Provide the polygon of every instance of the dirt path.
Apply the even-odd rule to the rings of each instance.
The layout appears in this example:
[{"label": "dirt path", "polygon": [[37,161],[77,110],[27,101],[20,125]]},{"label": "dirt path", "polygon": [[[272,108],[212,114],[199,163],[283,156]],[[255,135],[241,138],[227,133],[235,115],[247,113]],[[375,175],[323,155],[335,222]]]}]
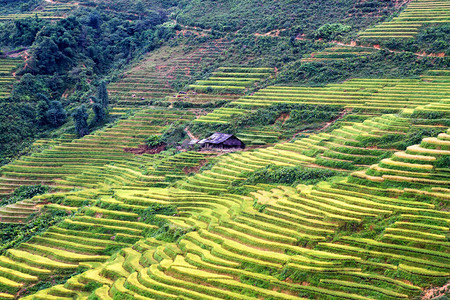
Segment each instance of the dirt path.
[{"label": "dirt path", "polygon": [[436,298],[440,296],[448,295],[449,292],[450,294],[450,282],[448,282],[448,283],[441,287],[430,288],[430,289],[424,291],[424,294],[423,294],[421,299],[424,300],[430,300]]},{"label": "dirt path", "polygon": [[[13,58],[17,58],[22,57],[24,60],[25,65],[24,66],[23,70],[25,70],[30,65],[28,64],[30,57],[30,55],[27,48],[26,49],[21,51],[10,53],[12,54],[7,54],[7,57]],[[16,77],[16,71],[12,72],[12,77]]]},{"label": "dirt path", "polygon": [[26,48],[21,48],[21,49],[8,52],[7,52],[4,54],[8,57],[14,58],[23,57],[26,55],[28,48],[24,47]]},{"label": "dirt path", "polygon": [[266,36],[279,37],[280,33],[286,30],[287,29],[276,29],[274,30],[273,30],[263,34],[257,33],[253,34],[256,36]]},{"label": "dirt path", "polygon": [[328,128],[333,124],[344,117],[346,115],[352,111],[352,109],[351,108],[347,108],[342,112],[334,119],[328,122],[321,128],[317,131],[322,131],[327,129]]},{"label": "dirt path", "polygon": [[413,0],[395,0],[394,7],[395,5],[396,9],[398,9],[412,1]]},{"label": "dirt path", "polygon": [[[29,50],[25,50],[23,53],[22,57],[23,57],[25,64],[23,68],[23,70],[27,70],[25,69],[29,68],[29,61],[31,57],[31,56],[28,51]],[[15,72],[14,75],[15,77]]]},{"label": "dirt path", "polygon": [[198,139],[189,131],[189,127],[186,127],[184,130],[187,134],[191,140]]}]

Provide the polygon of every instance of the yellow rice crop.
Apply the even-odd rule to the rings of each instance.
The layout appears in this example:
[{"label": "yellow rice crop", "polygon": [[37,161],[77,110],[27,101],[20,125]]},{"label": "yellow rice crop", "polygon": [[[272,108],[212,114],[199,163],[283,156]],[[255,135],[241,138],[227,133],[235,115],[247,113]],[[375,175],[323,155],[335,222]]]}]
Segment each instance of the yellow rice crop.
[{"label": "yellow rice crop", "polygon": [[415,145],[407,147],[407,150],[412,152],[419,153],[425,153],[435,155],[450,155],[450,151],[446,150],[442,150],[430,149],[424,148],[419,145]]},{"label": "yellow rice crop", "polygon": [[357,172],[353,172],[352,175],[353,176],[360,178],[370,180],[370,181],[381,182],[385,180],[382,177],[372,176],[366,174],[365,171],[355,171]]},{"label": "yellow rice crop", "polygon": [[388,165],[403,167],[418,169],[432,170],[433,169],[433,165],[419,164],[408,163],[397,161],[393,161],[390,159],[383,159],[381,162]]},{"label": "yellow rice crop", "polygon": [[399,158],[407,159],[411,160],[426,161],[435,161],[436,159],[436,158],[432,156],[414,155],[408,154],[404,152],[396,152],[394,155]]}]

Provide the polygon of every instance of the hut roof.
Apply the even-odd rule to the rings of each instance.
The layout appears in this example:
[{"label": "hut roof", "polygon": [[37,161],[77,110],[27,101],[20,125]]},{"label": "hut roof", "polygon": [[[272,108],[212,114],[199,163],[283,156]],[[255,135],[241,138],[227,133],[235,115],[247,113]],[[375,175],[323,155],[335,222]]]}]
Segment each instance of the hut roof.
[{"label": "hut roof", "polygon": [[214,144],[219,144],[225,141],[234,135],[230,134],[220,133],[217,132],[212,135],[211,136],[200,141],[199,140],[199,144],[209,143]]}]

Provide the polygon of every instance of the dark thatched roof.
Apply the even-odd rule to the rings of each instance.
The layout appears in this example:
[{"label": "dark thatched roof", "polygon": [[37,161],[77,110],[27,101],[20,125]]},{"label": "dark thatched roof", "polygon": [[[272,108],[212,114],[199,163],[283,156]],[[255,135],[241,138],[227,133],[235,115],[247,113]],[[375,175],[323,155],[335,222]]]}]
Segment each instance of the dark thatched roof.
[{"label": "dark thatched roof", "polygon": [[221,146],[230,147],[235,147],[244,148],[245,144],[239,139],[235,136],[231,134],[226,134],[217,132],[215,133],[209,137],[198,142],[198,144],[202,146],[217,147]]},{"label": "dark thatched roof", "polygon": [[234,135],[230,134],[219,133],[217,132],[212,135],[211,136],[200,141],[199,140],[199,144],[209,143],[212,144],[219,144],[225,141]]}]

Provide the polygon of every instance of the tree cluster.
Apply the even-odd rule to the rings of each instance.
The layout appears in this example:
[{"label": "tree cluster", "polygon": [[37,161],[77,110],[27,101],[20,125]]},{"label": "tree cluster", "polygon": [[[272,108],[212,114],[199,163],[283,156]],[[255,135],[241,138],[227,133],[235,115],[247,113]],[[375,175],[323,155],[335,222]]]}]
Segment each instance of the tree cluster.
[{"label": "tree cluster", "polygon": [[393,2],[389,0],[349,0],[331,1],[327,0],[303,1],[282,0],[278,1],[264,0],[241,0],[221,1],[219,6],[215,0],[194,0],[182,2],[178,5],[181,9],[177,16],[178,21],[183,24],[221,31],[233,32],[238,31],[245,34],[260,33],[265,33],[275,30],[281,30],[280,34],[286,36],[299,35],[304,34],[309,37],[313,37],[317,29],[325,24],[341,23],[347,26],[351,26],[353,32],[375,23],[380,19],[385,18],[396,9]]},{"label": "tree cluster", "polygon": [[74,110],[72,114],[73,119],[75,124],[75,130],[79,137],[82,137],[90,133],[90,128],[101,125],[106,121],[107,117],[107,111],[109,103],[109,98],[105,81],[102,81],[98,87],[96,96],[91,96],[90,99],[92,105],[92,109],[94,113],[94,117],[89,125],[88,122],[89,115],[86,106],[82,105]]},{"label": "tree cluster", "polygon": [[338,40],[342,39],[343,35],[348,32],[351,31],[351,26],[345,25],[339,23],[329,24],[327,23],[318,28],[315,33],[315,38],[320,39],[322,39],[326,41]]},{"label": "tree cluster", "polygon": [[379,42],[382,46],[393,50],[402,51],[407,51],[416,53],[419,52],[432,53],[436,54],[439,53],[443,53],[448,57],[450,54],[450,39],[448,38],[450,35],[450,24],[429,24],[419,30],[417,37],[413,39],[387,39]]},{"label": "tree cluster", "polygon": [[333,82],[338,82],[346,80],[350,78],[401,78],[422,75],[426,70],[443,69],[448,67],[450,60],[446,57],[439,58],[435,57],[421,57],[409,52],[399,53],[393,53],[385,50],[381,50],[369,55],[341,60],[310,62],[306,62],[297,61],[286,65],[277,78],[277,83],[300,83],[303,85],[324,85]]},{"label": "tree cluster", "polygon": [[247,174],[245,181],[237,182],[234,185],[252,185],[260,183],[269,184],[279,184],[292,185],[294,186],[302,183],[305,184],[313,184],[317,182],[325,180],[330,177],[338,175],[340,173],[332,170],[314,168],[310,168],[299,166],[280,166],[270,165],[266,167]]},{"label": "tree cluster", "polygon": [[[58,127],[66,121],[67,112],[82,103],[91,90],[90,81],[94,82],[115,69],[119,69],[141,55],[158,47],[164,42],[174,36],[175,29],[160,25],[168,19],[162,6],[157,6],[158,10],[146,9],[139,16],[130,19],[130,15],[117,13],[112,10],[100,7],[98,11],[84,7],[74,11],[73,15],[56,22],[51,22],[35,17],[0,23],[0,48],[28,48],[27,52],[30,56],[23,71],[16,72],[23,77],[15,86],[10,99],[0,100],[0,127],[2,134],[0,138],[0,165],[6,162],[29,144],[36,135]],[[106,106],[102,95],[97,95],[89,104],[95,115],[89,127],[100,126],[107,118]],[[21,4],[17,1],[2,0],[7,2],[5,10],[12,13]],[[84,115],[81,111],[77,114],[79,121],[78,128],[84,128],[82,120]],[[68,97],[63,94],[72,90]],[[82,135],[89,131],[82,129]],[[47,95],[45,99],[39,94]],[[0,11],[4,8],[0,6]]]},{"label": "tree cluster", "polygon": [[67,115],[66,111],[60,101],[55,100],[51,101],[46,96],[42,94],[38,94],[38,96],[41,100],[37,104],[37,122],[41,125],[49,125],[52,127],[58,127],[62,125],[66,120]]}]

